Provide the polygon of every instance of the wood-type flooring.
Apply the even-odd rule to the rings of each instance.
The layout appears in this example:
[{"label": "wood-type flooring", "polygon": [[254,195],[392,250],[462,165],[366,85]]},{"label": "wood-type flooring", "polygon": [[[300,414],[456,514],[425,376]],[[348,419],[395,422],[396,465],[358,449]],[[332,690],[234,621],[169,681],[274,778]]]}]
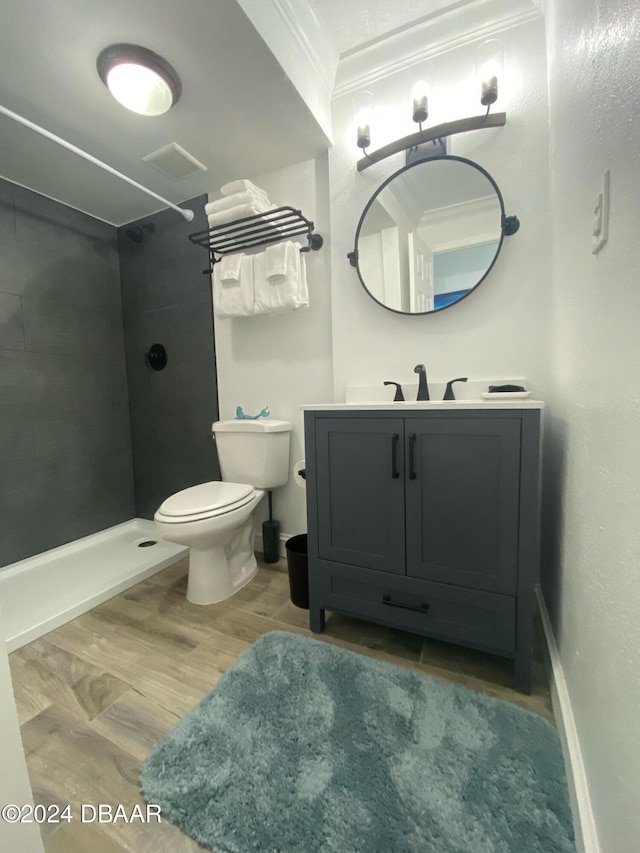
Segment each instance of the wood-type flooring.
[{"label": "wood-type flooring", "polygon": [[[218,605],[196,606],[185,600],[187,561],[183,560],[10,655],[11,670],[24,748],[35,802],[46,806],[50,814],[70,803],[71,822],[45,823],[41,828],[47,853],[187,853],[203,849],[167,821],[97,820],[100,803],[131,817],[135,805],[145,808],[138,787],[138,773],[150,747],[176,724],[181,716],[210,690],[225,671],[263,632],[285,630],[310,635],[307,612],[291,604],[285,560],[269,567],[261,563],[257,578],[229,600]],[[535,654],[533,695],[525,697],[511,689],[512,663],[506,660],[328,612],[322,640],[513,702],[553,721],[546,671],[541,648]]]}]

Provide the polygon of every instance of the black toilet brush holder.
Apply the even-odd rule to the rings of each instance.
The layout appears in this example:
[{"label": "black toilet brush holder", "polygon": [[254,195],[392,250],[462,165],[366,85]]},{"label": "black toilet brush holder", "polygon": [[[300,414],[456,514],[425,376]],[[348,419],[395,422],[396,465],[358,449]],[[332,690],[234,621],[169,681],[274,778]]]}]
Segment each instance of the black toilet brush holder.
[{"label": "black toilet brush holder", "polygon": [[270,489],[268,492],[269,510],[269,519],[262,524],[263,552],[264,562],[268,564],[278,562],[280,558],[280,522],[272,518],[272,493]]}]

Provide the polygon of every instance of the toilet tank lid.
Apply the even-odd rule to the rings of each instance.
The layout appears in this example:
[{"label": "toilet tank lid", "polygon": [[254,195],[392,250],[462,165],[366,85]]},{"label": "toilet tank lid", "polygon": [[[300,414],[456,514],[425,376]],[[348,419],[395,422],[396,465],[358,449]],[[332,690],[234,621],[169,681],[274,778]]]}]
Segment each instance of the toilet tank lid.
[{"label": "toilet tank lid", "polygon": [[292,424],[287,421],[261,418],[256,420],[240,419],[234,419],[217,421],[212,424],[212,429],[214,433],[219,432],[291,432]]}]

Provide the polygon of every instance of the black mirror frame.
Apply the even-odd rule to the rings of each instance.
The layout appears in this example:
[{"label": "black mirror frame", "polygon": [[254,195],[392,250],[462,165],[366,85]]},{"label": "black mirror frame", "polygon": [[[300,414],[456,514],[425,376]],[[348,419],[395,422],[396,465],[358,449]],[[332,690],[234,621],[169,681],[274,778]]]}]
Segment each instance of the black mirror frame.
[{"label": "black mirror frame", "polygon": [[[437,314],[460,303],[476,290],[492,269],[500,253],[505,236],[511,236],[517,232],[520,226],[517,216],[507,216],[505,212],[504,200],[500,190],[494,178],[482,167],[474,161],[463,157],[445,154],[429,157],[414,161],[402,167],[387,178],[376,190],[367,203],[360,217],[356,231],[353,251],[347,254],[351,266],[355,267],[361,284],[368,295],[379,305],[389,311],[406,316],[422,316]],[[361,274],[358,259],[358,242],[361,229],[365,218],[371,206],[383,189],[397,177],[411,169],[424,163],[438,160],[455,161],[461,162],[473,167],[484,175],[491,184],[497,196],[500,205],[501,217],[501,231],[499,243],[493,260],[483,275],[474,286],[464,296],[452,303],[436,310],[421,312],[415,312],[401,311],[384,304],[372,294],[365,283]]]}]

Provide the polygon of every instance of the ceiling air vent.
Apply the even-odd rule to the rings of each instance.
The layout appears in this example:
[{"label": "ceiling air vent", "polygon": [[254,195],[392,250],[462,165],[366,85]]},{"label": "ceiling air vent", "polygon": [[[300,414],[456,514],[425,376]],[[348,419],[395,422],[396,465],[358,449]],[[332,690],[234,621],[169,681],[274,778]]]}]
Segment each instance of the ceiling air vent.
[{"label": "ceiling air vent", "polygon": [[155,167],[172,179],[180,179],[188,176],[198,171],[206,171],[207,167],[205,166],[176,143],[171,143],[142,157],[143,161]]}]

